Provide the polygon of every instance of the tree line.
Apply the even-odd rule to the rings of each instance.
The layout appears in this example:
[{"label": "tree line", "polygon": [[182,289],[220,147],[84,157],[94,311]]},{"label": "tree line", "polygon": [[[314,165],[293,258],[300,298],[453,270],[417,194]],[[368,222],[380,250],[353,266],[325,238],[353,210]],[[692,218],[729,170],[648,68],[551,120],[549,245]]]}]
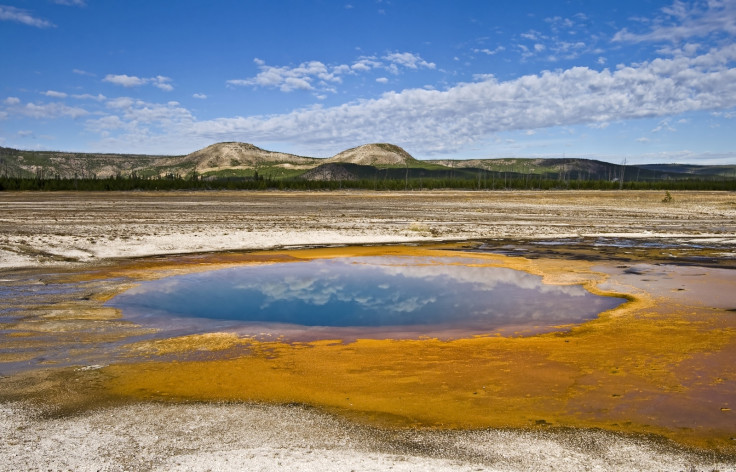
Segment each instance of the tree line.
[{"label": "tree line", "polygon": [[627,182],[604,180],[563,180],[541,176],[517,174],[513,176],[496,173],[490,178],[426,178],[337,180],[329,181],[295,179],[273,179],[268,177],[242,178],[227,178],[208,180],[174,176],[150,178],[133,178],[123,177],[62,179],[58,178],[0,177],[0,191],[116,191],[215,190],[329,190],[352,189],[384,191],[451,189],[466,190],[668,190],[705,190],[736,191],[736,179],[693,178],[674,180],[632,181]]}]

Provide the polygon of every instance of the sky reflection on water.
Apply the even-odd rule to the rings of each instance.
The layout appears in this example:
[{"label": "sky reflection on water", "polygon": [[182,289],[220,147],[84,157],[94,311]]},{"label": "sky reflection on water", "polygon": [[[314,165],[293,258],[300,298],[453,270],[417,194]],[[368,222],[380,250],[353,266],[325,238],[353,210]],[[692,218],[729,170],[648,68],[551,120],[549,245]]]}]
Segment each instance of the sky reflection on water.
[{"label": "sky reflection on water", "polygon": [[171,277],[144,283],[114,298],[109,305],[119,308],[127,318],[165,323],[165,319],[195,318],[200,320],[231,321],[241,325],[285,325],[309,327],[363,328],[376,327],[412,327],[424,332],[451,329],[483,333],[507,326],[541,325],[548,326],[576,323],[593,318],[599,313],[619,305],[624,300],[593,295],[579,286],[559,286],[542,284],[541,277],[506,268],[469,266],[469,259],[403,257],[357,257],[255,266],[246,266]]}]

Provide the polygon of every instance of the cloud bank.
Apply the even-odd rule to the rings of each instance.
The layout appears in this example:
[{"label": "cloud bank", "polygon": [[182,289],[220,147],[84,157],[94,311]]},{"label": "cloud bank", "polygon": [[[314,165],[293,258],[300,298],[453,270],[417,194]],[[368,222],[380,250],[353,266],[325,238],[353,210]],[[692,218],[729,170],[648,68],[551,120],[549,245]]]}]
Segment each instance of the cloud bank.
[{"label": "cloud bank", "polygon": [[549,71],[502,82],[486,75],[482,81],[462,84],[443,90],[412,89],[387,93],[376,99],[359,101],[328,108],[311,108],[280,115],[226,118],[192,123],[193,133],[211,140],[239,138],[248,141],[281,141],[314,144],[386,141],[397,143],[423,153],[435,153],[452,151],[497,132],[582,124],[604,124],[612,121],[673,115],[691,111],[727,109],[736,106],[736,69],[731,67],[736,59],[736,44],[697,56],[662,59],[597,71],[583,66],[559,71]]},{"label": "cloud bank", "polygon": [[436,69],[436,64],[423,60],[419,55],[408,52],[394,52],[380,58],[373,56],[360,57],[351,64],[327,65],[319,61],[310,61],[301,63],[296,67],[282,66],[269,66],[264,60],[257,58],[253,60],[260,71],[256,76],[244,79],[232,79],[225,82],[230,86],[248,86],[270,88],[276,88],[283,92],[291,92],[296,90],[330,92],[337,92],[336,85],[342,83],[343,77],[371,71],[377,69],[386,70],[393,74],[399,74],[402,69]]},{"label": "cloud bank", "polygon": [[[694,111],[722,111],[727,113],[736,106],[736,45],[732,44],[700,55],[684,55],[599,70],[583,67],[552,71],[501,81],[490,75],[479,76],[476,81],[456,84],[443,90],[413,89],[385,93],[379,98],[359,100],[331,107],[313,107],[276,115],[220,118],[200,121],[187,107],[176,101],[159,103],[126,97],[108,98],[102,95],[76,95],[66,98],[85,99],[77,106],[68,106],[62,102],[22,104],[17,97],[5,97],[0,108],[3,118],[18,116],[41,119],[57,117],[87,118],[86,129],[100,136],[99,146],[109,149],[137,149],[148,152],[153,148],[169,153],[187,151],[213,142],[235,140],[250,142],[290,143],[307,152],[326,155],[363,142],[393,142],[419,155],[451,153],[501,132],[578,125],[605,127],[608,123],[637,118],[666,117]],[[135,87],[147,84],[165,88],[171,79],[163,77],[145,78],[123,75],[109,75],[103,80],[125,87]],[[308,65],[302,70],[328,81],[332,72],[316,65]],[[50,90],[41,93],[49,98],[64,99],[65,93]],[[282,73],[274,83],[286,86]],[[361,67],[376,67],[361,61]]]},{"label": "cloud bank", "polygon": [[700,8],[699,4],[689,5],[678,0],[672,5],[662,9],[663,16],[656,19],[649,31],[638,33],[631,32],[625,28],[617,33],[613,38],[613,42],[675,42],[694,37],[701,37],[712,36],[722,32],[732,36],[736,35],[736,1],[730,0],[709,0],[706,8]]},{"label": "cloud bank", "polygon": [[[401,89],[368,99],[353,100],[334,106],[317,105],[273,115],[230,116],[208,119],[197,118],[194,109],[206,111],[219,97],[189,90],[181,99],[184,104],[174,101],[155,102],[150,86],[172,92],[172,79],[164,76],[145,77],[123,74],[107,74],[102,81],[128,90],[149,87],[138,91],[149,98],[108,97],[97,92],[76,94],[58,91],[75,89],[58,87],[33,91],[44,99],[23,102],[17,97],[0,97],[0,119],[21,119],[84,118],[85,132],[99,140],[90,144],[96,149],[175,153],[189,151],[217,141],[239,141],[289,145],[311,155],[327,155],[364,142],[392,142],[422,156],[455,153],[504,132],[522,131],[530,135],[539,129],[580,125],[603,129],[611,123],[644,118],[659,118],[648,133],[663,135],[680,128],[673,117],[683,113],[705,111],[728,120],[736,115],[736,44],[731,40],[736,32],[736,0],[710,0],[706,3],[686,4],[678,1],[660,11],[659,17],[630,23],[631,31],[623,28],[609,38],[616,47],[647,42],[661,57],[642,62],[616,65],[602,56],[590,66],[551,70],[504,80],[487,73],[473,74],[472,81],[453,83],[443,89],[430,87]],[[286,66],[273,66],[258,58],[254,61],[258,72],[250,77],[225,81],[231,89],[239,87],[266,88],[288,93],[307,92],[320,99],[349,85],[350,78],[359,77],[356,83],[401,86],[402,74],[437,70],[437,66],[415,53],[395,51],[363,56],[334,65],[312,60]],[[586,28],[586,16],[578,14],[571,18],[545,18],[553,33],[546,34],[531,29],[519,36],[526,42],[522,52],[537,56],[570,57],[585,52],[599,54],[590,43],[570,40],[566,35],[572,28]],[[20,8],[0,6],[0,20],[15,21],[38,27],[50,27]],[[504,52],[504,46],[493,49],[472,49],[473,53],[490,57]],[[75,75],[95,76],[80,69],[72,70]],[[723,147],[712,149],[719,157]],[[709,41],[689,40],[708,36]],[[189,109],[192,98],[198,102]]]}]

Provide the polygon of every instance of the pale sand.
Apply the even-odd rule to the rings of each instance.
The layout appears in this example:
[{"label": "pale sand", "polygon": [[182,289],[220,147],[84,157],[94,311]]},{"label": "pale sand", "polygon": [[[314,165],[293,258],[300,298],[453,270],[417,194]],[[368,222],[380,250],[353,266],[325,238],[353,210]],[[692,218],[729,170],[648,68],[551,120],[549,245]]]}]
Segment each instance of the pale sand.
[{"label": "pale sand", "polygon": [[115,471],[129,470],[178,471],[267,471],[290,470],[331,471],[519,471],[542,470],[569,471],[734,471],[736,465],[711,456],[693,454],[669,447],[667,443],[598,431],[528,431],[506,430],[462,431],[385,431],[359,426],[305,407],[232,404],[165,405],[161,404],[132,405],[99,410],[77,416],[58,419],[37,419],[38,412],[18,404],[0,404],[0,469],[9,471],[34,470]]}]

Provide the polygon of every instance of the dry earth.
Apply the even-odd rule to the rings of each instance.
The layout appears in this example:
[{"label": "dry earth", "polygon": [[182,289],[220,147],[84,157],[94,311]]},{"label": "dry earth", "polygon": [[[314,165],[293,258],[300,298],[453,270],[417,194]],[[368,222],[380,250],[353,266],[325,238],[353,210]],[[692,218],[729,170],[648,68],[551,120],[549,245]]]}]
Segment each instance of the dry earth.
[{"label": "dry earth", "polygon": [[397,242],[505,238],[518,240],[588,236],[601,236],[698,241],[730,245],[736,244],[736,196],[730,193],[704,192],[673,193],[674,202],[662,203],[663,192],[446,192],[349,192],[312,193],[280,192],[42,193],[0,193],[0,268],[47,265],[63,262],[92,262],[100,259],[229,250],[263,249],[311,245],[392,243]]},{"label": "dry earth", "polygon": [[[346,244],[372,244],[471,239],[548,240],[580,237],[617,237],[682,244],[707,243],[722,257],[733,260],[736,254],[736,196],[728,193],[706,192],[673,193],[674,202],[662,203],[663,192],[447,192],[391,193],[351,192],[315,193],[243,192],[101,193],[0,193],[0,278],[9,284],[43,281],[56,271],[84,271],[110,265],[111,259],[168,254]],[[565,470],[736,470],[734,457],[689,450],[650,436],[617,434],[595,430],[568,430],[396,431],[364,426],[305,407],[250,404],[172,404],[158,403],[103,405],[60,415],[18,399],[0,402],[0,470]],[[100,322],[86,336],[110,343],[123,329],[113,319],[107,324]],[[101,290],[94,280],[75,289],[67,303],[72,311],[92,302],[84,294]],[[64,313],[41,312],[42,324],[57,329],[70,322]],[[94,378],[99,366],[91,365],[76,370],[70,378]],[[35,298],[21,294],[11,305],[34,311]],[[72,397],[80,386],[59,383],[53,387],[62,395]],[[57,302],[55,294],[39,294],[40,299]],[[64,338],[63,332],[56,334],[73,348],[78,340]]]},{"label": "dry earth", "polygon": [[146,404],[98,410],[75,417],[38,419],[38,412],[23,406],[0,404],[0,430],[3,440],[0,446],[1,470],[143,471],[278,471],[283,470],[326,471],[452,471],[463,472],[554,471],[734,471],[734,464],[717,457],[674,450],[665,443],[642,437],[623,436],[599,431],[588,431],[583,435],[568,431],[485,430],[481,431],[383,431],[361,426],[299,406],[280,406],[237,404],[210,404],[176,405]]}]

